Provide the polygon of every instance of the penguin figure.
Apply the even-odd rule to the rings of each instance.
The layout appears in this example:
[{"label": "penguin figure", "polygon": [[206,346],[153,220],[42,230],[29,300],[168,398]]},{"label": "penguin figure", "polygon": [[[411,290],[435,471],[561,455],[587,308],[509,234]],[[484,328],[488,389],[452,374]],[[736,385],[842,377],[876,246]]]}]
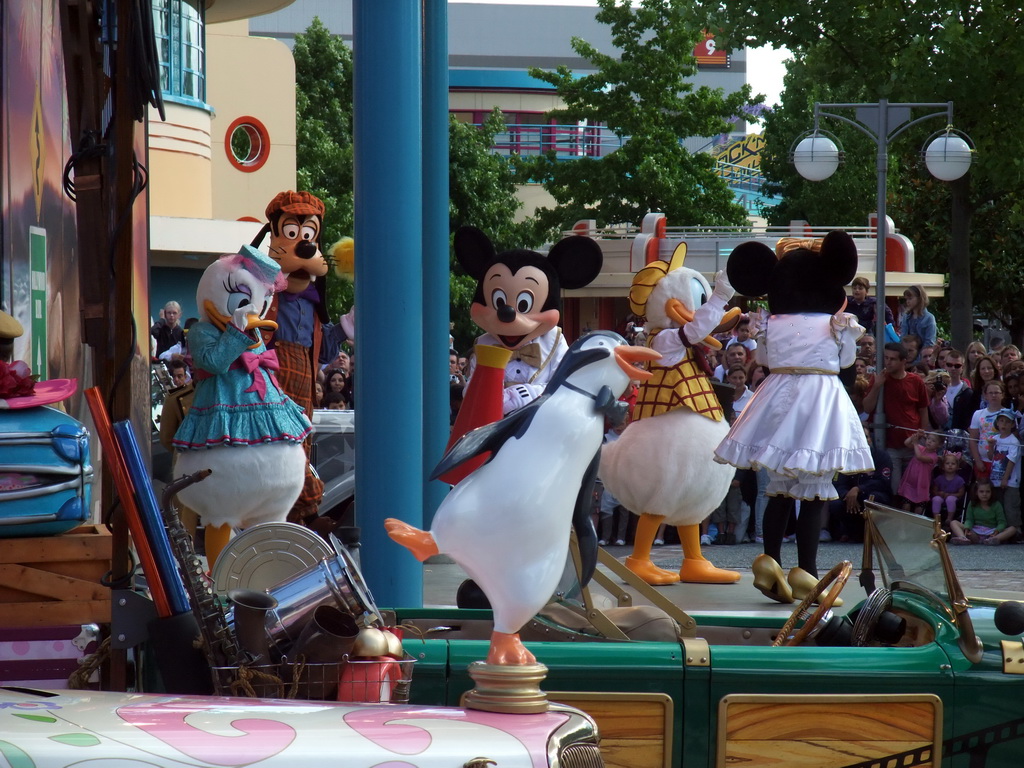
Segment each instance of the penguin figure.
[{"label": "penguin figure", "polygon": [[451,556],[481,588],[493,607],[494,627],[486,663],[510,665],[535,664],[535,658],[520,642],[518,630],[548,602],[562,575],[574,511],[580,508],[581,484],[596,471],[607,415],[621,415],[625,405],[617,400],[633,379],[645,380],[650,374],[635,367],[637,362],[659,358],[655,351],[629,345],[614,332],[598,331],[586,335],[571,346],[542,396],[501,420],[469,432],[454,445],[435,470],[433,478],[482,453],[490,452],[490,460],[459,483],[447,496],[436,513],[429,533],[392,518],[384,522],[390,537],[410,550],[421,561],[441,552]]}]

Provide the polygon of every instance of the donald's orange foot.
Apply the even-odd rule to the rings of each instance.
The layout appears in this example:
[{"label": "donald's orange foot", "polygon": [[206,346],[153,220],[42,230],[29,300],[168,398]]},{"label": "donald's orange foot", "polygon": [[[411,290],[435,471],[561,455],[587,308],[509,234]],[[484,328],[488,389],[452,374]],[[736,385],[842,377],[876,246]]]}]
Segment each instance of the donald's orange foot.
[{"label": "donald's orange foot", "polygon": [[684,559],[678,575],[680,581],[692,583],[726,584],[739,582],[741,574],[737,572],[718,568],[708,561],[703,559]]},{"label": "donald's orange foot", "polygon": [[677,583],[680,579],[679,574],[659,568],[650,560],[628,556],[624,562],[628,569],[650,585],[663,585]]},{"label": "donald's orange foot", "polygon": [[439,550],[435,541],[430,533],[416,528],[400,520],[389,518],[384,521],[384,526],[390,538],[406,548],[421,562],[434,555],[439,554]]},{"label": "donald's orange foot", "polygon": [[503,665],[527,665],[536,663],[535,656],[524,647],[517,633],[506,633],[495,631],[492,632],[490,648],[486,661],[488,664]]}]

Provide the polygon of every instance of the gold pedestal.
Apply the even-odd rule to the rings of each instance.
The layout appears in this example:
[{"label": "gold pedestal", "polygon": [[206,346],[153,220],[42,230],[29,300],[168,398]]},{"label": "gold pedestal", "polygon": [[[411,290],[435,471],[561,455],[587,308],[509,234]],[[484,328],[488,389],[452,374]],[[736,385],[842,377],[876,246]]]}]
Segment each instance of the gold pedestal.
[{"label": "gold pedestal", "polygon": [[500,713],[523,714],[533,714],[548,711],[548,702],[546,695],[538,686],[546,677],[548,670],[545,665],[538,663],[527,665],[495,665],[477,661],[469,665],[468,671],[477,687],[463,695],[462,705],[469,709]]}]

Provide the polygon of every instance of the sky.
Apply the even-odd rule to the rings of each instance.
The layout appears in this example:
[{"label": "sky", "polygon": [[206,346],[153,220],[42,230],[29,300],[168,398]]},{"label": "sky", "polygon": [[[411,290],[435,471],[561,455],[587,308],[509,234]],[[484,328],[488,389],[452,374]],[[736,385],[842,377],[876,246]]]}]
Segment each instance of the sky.
[{"label": "sky", "polygon": [[[762,93],[766,96],[765,105],[769,107],[776,105],[780,100],[785,70],[783,60],[790,55],[786,49],[773,50],[770,46],[748,50],[747,71],[748,82],[755,94]],[[584,6],[596,7],[594,0],[449,0],[450,3],[468,2],[490,4],[549,5]]]}]

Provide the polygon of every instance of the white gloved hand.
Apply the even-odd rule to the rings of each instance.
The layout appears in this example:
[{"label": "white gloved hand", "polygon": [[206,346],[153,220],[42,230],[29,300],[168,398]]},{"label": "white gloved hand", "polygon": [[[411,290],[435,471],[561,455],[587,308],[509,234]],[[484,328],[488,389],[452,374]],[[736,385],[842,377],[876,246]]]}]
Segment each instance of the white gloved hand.
[{"label": "white gloved hand", "polygon": [[254,307],[250,302],[239,307],[233,312],[232,317],[231,324],[243,333],[246,332],[248,321],[248,316],[256,312]]},{"label": "white gloved hand", "polygon": [[830,323],[834,330],[839,331],[850,326],[856,320],[852,314],[839,312],[831,316]]},{"label": "white gloved hand", "polygon": [[759,330],[764,326],[765,314],[763,309],[759,309],[748,313],[749,323],[749,328],[751,337],[756,336]]},{"label": "white gloved hand", "polygon": [[503,415],[507,415],[512,412],[519,409],[533,400],[539,395],[536,385],[524,384],[514,384],[504,389],[503,398]]},{"label": "white gloved hand", "polygon": [[349,311],[349,312],[339,317],[339,324],[349,340],[354,340],[355,332],[355,307],[353,306]]},{"label": "white gloved hand", "polygon": [[735,290],[729,281],[727,275],[726,270],[719,270],[716,274],[714,279],[715,285],[712,295],[722,300],[723,303],[727,303],[735,294]]}]

